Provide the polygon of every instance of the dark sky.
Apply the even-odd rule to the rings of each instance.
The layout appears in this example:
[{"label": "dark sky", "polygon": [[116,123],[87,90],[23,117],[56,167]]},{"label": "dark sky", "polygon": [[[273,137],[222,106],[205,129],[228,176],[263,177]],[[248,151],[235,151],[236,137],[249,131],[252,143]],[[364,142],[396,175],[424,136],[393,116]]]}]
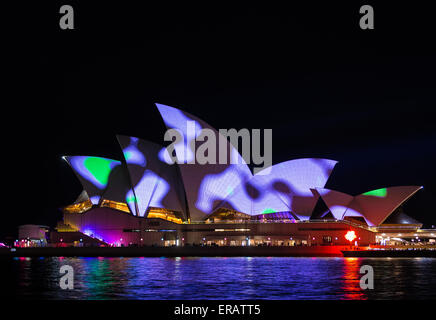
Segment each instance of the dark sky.
[{"label": "dark sky", "polygon": [[158,102],[181,108],[203,119],[216,128],[273,128],[273,163],[304,157],[324,157],[339,161],[326,187],[353,194],[387,186],[402,185],[424,185],[423,189],[404,205],[405,212],[428,225],[436,224],[434,200],[436,196],[436,127],[435,123],[436,79],[435,21],[429,8],[411,3],[394,7],[375,4],[375,30],[361,30],[358,23],[360,6],[366,3],[316,5],[312,3],[282,7],[263,5],[236,7],[187,5],[139,6],[119,1],[109,5],[103,1],[93,6],[71,3],[75,10],[75,30],[61,31],[58,25],[60,3],[21,8],[11,11],[22,19],[12,21],[7,33],[11,57],[6,61],[14,75],[10,80],[15,98],[4,105],[7,116],[3,118],[6,155],[4,169],[9,177],[9,196],[2,199],[9,211],[3,213],[0,235],[14,234],[19,223],[42,223],[54,226],[62,216],[58,208],[71,203],[81,191],[81,186],[65,162],[60,159],[62,155],[92,155],[122,159],[115,134],[138,136],[155,142],[163,142],[164,126],[154,104]]}]

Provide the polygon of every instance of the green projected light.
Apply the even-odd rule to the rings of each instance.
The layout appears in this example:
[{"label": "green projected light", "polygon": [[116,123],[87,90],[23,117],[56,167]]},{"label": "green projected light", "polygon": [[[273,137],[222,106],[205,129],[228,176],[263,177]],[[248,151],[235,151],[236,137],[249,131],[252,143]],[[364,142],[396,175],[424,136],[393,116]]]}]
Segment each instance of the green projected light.
[{"label": "green projected light", "polygon": [[263,210],[262,213],[263,214],[275,213],[276,212],[275,210],[270,208],[267,208]]},{"label": "green projected light", "polygon": [[118,162],[118,161],[107,159],[95,157],[89,157],[84,160],[84,165],[97,181],[103,185],[107,185],[108,179],[113,166],[111,165],[113,164]]},{"label": "green projected light", "polygon": [[137,200],[135,196],[130,196],[126,198],[126,200],[128,203],[132,203],[137,202]]},{"label": "green projected light", "polygon": [[367,193],[363,193],[363,195],[370,196],[382,197],[386,197],[387,193],[387,188],[380,188],[382,189],[378,189],[366,192]]},{"label": "green projected light", "polygon": [[127,162],[130,158],[131,160],[132,154],[132,152],[126,151],[125,153],[124,151],[124,155]]}]

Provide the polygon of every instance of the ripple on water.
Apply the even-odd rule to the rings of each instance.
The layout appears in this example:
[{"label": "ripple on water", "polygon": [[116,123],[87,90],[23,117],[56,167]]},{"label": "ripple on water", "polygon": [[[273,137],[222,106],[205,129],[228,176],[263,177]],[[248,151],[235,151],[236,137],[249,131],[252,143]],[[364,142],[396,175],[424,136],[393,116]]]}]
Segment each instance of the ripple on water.
[{"label": "ripple on water", "polygon": [[[251,299],[436,299],[436,259],[432,258],[306,258],[284,257],[243,257],[225,258],[219,257],[177,258],[60,258],[5,259],[0,265],[0,271],[11,275],[4,283],[6,290],[2,290],[2,294],[6,296],[14,295],[26,298],[54,299]],[[74,290],[62,290],[59,286],[59,267],[65,264],[73,266],[75,274]],[[360,267],[367,264],[374,268],[374,290],[361,290],[360,285]]]}]

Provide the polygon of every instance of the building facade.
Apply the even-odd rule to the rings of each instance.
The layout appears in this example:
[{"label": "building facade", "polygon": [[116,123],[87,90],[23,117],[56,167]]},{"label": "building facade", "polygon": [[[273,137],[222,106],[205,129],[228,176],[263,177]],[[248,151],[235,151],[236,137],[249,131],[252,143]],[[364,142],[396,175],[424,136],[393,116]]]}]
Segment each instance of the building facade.
[{"label": "building facade", "polygon": [[[64,218],[52,236],[53,241],[83,245],[134,246],[176,246],[197,245],[222,246],[289,246],[344,245],[352,243],[365,246],[382,242],[379,234],[405,227],[411,232],[418,232],[421,224],[402,213],[401,219],[398,213],[400,205],[419,190],[421,186],[400,186],[377,189],[355,196],[324,188],[338,161],[328,159],[308,158],[285,161],[253,174],[238,149],[224,137],[225,149],[219,149],[218,142],[222,137],[220,132],[199,118],[173,107],[157,104],[158,109],[167,128],[180,133],[181,142],[173,144],[173,150],[151,142],[134,137],[116,136],[125,158],[119,160],[90,156],[68,156],[64,157],[82,184],[83,191],[74,203],[63,208]],[[205,142],[201,138],[206,130],[218,137],[216,141],[217,158],[205,163],[195,162],[195,153]],[[344,237],[349,232],[353,232],[356,238],[351,241]],[[223,158],[229,161],[217,161]]]}]

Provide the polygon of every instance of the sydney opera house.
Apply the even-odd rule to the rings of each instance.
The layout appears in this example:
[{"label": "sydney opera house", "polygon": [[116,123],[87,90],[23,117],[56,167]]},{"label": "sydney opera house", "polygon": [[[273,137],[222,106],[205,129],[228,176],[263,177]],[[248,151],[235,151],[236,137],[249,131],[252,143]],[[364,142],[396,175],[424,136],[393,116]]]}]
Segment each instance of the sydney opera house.
[{"label": "sydney opera house", "polygon": [[[254,174],[234,146],[226,140],[230,158],[238,160],[227,164],[213,163],[199,164],[189,160],[193,157],[191,147],[202,143],[196,139],[206,127],[219,135],[218,131],[199,118],[173,107],[157,104],[158,109],[167,128],[179,130],[185,139],[174,150],[177,163],[169,163],[165,157],[166,147],[134,137],[116,136],[125,158],[116,160],[95,156],[64,156],[83,186],[83,191],[74,203],[63,208],[63,221],[59,222],[52,241],[70,243],[89,243],[112,246],[174,246],[200,245],[223,246],[256,246],[345,245],[351,242],[343,236],[352,229],[357,237],[353,240],[359,245],[375,244],[394,239],[404,240],[405,233],[412,236],[422,228],[421,223],[406,215],[400,205],[420,190],[421,186],[400,186],[381,188],[355,196],[324,188],[338,162],[333,160],[313,158],[297,159],[276,164],[269,168],[267,173],[261,171]],[[196,124],[194,133],[187,131],[187,121]],[[189,147],[181,152],[183,146]]]}]

